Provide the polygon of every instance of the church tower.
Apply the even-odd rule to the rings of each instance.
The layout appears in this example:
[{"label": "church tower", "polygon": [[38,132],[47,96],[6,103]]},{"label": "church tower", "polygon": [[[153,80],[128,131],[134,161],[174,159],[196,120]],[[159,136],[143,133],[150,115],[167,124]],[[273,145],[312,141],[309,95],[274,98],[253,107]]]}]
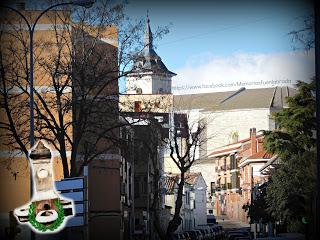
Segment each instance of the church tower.
[{"label": "church tower", "polygon": [[132,69],[132,73],[128,75],[126,83],[127,94],[171,94],[172,77],[176,75],[176,74],[168,70],[167,68],[155,51],[153,47],[153,39],[152,32],[150,26],[150,20],[148,15],[147,20],[146,28],[144,36],[144,47],[141,53],[137,55],[137,56]]}]

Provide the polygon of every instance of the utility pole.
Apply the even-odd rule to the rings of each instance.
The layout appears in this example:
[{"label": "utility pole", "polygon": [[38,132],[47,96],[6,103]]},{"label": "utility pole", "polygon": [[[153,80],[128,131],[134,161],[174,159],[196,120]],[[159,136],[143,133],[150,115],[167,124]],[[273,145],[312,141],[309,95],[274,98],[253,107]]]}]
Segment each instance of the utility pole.
[{"label": "utility pole", "polygon": [[[29,101],[30,111],[30,121],[29,119],[30,127],[30,132],[29,136],[30,150],[34,145],[34,140],[35,142],[34,135],[34,54],[33,47],[34,33],[37,25],[41,17],[52,9],[63,6],[68,5],[79,6],[89,8],[94,4],[95,0],[75,0],[70,2],[60,3],[54,4],[48,7],[38,14],[34,21],[35,22],[30,22],[27,17],[23,14],[23,12],[10,6],[0,4],[0,8],[8,9],[14,12],[22,18],[26,25],[28,30],[29,38],[29,93],[30,97]],[[29,180],[30,182],[30,199],[33,195],[33,178],[32,174],[31,163],[29,168],[30,174]],[[33,231],[31,231],[31,240],[35,239],[35,235]]]},{"label": "utility pole", "polygon": [[314,220],[315,222],[313,232],[313,239],[316,239],[317,236],[320,236],[320,215],[319,217],[320,209],[320,146],[319,142],[320,136],[319,128],[320,120],[320,100],[319,102],[320,94],[320,59],[319,61],[320,53],[320,15],[319,17],[320,11],[320,5],[318,1],[314,1],[315,26],[315,67],[316,87],[316,123],[318,127],[317,134],[317,175],[316,190],[315,203]]}]

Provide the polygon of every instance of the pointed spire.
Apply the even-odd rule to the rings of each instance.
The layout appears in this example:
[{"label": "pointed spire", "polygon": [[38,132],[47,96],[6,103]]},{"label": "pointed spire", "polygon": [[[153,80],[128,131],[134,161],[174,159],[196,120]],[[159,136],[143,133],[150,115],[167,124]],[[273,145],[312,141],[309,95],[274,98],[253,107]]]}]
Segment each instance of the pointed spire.
[{"label": "pointed spire", "polygon": [[147,11],[147,22],[146,29],[144,37],[144,46],[150,49],[154,48],[153,47],[153,39],[151,30],[150,26],[149,11]]}]

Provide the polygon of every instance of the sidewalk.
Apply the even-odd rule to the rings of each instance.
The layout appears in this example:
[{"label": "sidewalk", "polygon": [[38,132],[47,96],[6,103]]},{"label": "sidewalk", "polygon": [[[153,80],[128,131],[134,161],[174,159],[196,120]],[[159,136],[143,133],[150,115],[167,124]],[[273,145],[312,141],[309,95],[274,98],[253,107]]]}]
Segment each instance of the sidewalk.
[{"label": "sidewalk", "polygon": [[250,227],[250,224],[238,221],[231,220],[225,215],[221,216],[216,216],[216,219],[219,225],[220,225],[226,230],[236,229]]}]

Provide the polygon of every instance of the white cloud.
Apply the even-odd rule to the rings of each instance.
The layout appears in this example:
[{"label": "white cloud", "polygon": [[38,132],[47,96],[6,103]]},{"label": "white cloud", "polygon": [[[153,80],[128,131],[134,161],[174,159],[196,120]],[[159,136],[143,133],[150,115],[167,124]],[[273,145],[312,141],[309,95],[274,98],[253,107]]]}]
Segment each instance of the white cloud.
[{"label": "white cloud", "polygon": [[230,56],[215,56],[210,53],[205,53],[201,55],[194,56],[187,61],[184,67],[173,71],[179,74],[173,80],[173,92],[176,94],[199,93],[219,91],[225,91],[237,89],[241,87],[252,88],[256,88],[276,86],[293,86],[297,80],[309,81],[311,77],[315,75],[315,58],[314,51],[307,52],[299,51],[289,52],[266,54],[255,54],[237,53]]}]

